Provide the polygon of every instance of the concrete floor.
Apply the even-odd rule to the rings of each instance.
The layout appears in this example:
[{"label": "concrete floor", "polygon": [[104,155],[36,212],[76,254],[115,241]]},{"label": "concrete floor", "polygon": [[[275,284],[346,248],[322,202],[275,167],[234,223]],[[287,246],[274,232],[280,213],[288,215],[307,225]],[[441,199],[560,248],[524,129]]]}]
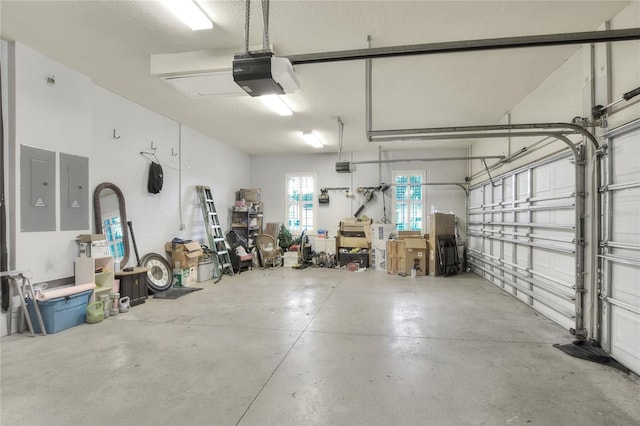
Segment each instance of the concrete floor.
[{"label": "concrete floor", "polygon": [[234,277],[225,276],[219,284],[199,283],[205,289],[174,300],[153,300],[95,325],[84,324],[50,336],[13,335],[1,339],[1,425],[461,425],[465,424],[592,425],[640,425],[640,382],[637,376],[568,356],[551,346],[555,343],[569,343],[573,336],[473,273],[447,278],[403,278],[373,271],[349,272],[342,270],[280,268],[246,272]]}]

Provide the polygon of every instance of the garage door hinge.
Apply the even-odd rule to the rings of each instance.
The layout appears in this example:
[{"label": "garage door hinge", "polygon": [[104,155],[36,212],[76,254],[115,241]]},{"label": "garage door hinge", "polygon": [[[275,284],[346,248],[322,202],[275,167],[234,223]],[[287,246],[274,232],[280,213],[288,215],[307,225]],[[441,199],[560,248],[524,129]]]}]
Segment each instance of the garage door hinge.
[{"label": "garage door hinge", "polygon": [[585,339],[586,338],[588,334],[586,329],[582,329],[578,330],[572,328],[569,330],[571,334],[576,336],[576,338],[583,339]]},{"label": "garage door hinge", "polygon": [[581,117],[577,116],[572,119],[573,124],[576,124],[586,128],[589,127],[606,127],[607,122],[605,118],[603,117],[595,119],[585,118],[587,117]]}]

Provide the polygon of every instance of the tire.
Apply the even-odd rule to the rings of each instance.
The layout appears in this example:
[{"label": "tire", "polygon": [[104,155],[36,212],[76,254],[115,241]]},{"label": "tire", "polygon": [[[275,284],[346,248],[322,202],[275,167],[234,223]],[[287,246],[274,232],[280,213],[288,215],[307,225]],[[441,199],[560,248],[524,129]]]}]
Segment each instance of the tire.
[{"label": "tire", "polygon": [[156,253],[148,253],[141,260],[141,266],[148,268],[146,279],[147,288],[154,294],[167,290],[173,285],[173,271],[171,266],[164,256]]},{"label": "tire", "polygon": [[213,262],[213,274],[214,284],[219,282],[222,278],[223,274],[223,271],[222,264],[217,254],[218,253],[213,252],[211,257]]}]

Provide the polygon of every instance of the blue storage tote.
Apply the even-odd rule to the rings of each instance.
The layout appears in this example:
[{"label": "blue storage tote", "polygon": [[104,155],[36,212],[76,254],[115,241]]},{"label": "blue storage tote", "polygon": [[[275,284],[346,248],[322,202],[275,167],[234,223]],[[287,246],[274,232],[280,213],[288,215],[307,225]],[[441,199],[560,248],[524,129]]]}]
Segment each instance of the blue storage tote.
[{"label": "blue storage tote", "polygon": [[[75,326],[84,323],[86,318],[86,310],[93,289],[63,297],[37,302],[42,316],[46,332],[52,334]],[[32,300],[27,299],[27,307],[32,324],[36,333],[41,333],[40,327]]]}]

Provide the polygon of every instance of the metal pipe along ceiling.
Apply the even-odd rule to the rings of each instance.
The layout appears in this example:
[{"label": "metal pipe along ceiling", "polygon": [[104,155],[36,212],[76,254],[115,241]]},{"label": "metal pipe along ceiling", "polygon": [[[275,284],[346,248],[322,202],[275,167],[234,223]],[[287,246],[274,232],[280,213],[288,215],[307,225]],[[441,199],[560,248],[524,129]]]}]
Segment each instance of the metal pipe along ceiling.
[{"label": "metal pipe along ceiling", "polygon": [[383,160],[374,160],[352,161],[349,163],[354,164],[380,164],[387,163],[408,162],[412,162],[417,161],[421,162],[448,161],[465,160],[484,159],[504,159],[504,156],[500,155],[493,155],[491,156],[476,156],[454,157],[446,157],[424,158],[399,159]]},{"label": "metal pipe along ceiling", "polygon": [[288,56],[289,61],[294,65],[328,62],[382,58],[401,56],[463,52],[532,47],[538,47],[568,45],[635,40],[640,39],[640,28],[555,34],[472,40],[421,44],[360,49],[295,55]]}]

